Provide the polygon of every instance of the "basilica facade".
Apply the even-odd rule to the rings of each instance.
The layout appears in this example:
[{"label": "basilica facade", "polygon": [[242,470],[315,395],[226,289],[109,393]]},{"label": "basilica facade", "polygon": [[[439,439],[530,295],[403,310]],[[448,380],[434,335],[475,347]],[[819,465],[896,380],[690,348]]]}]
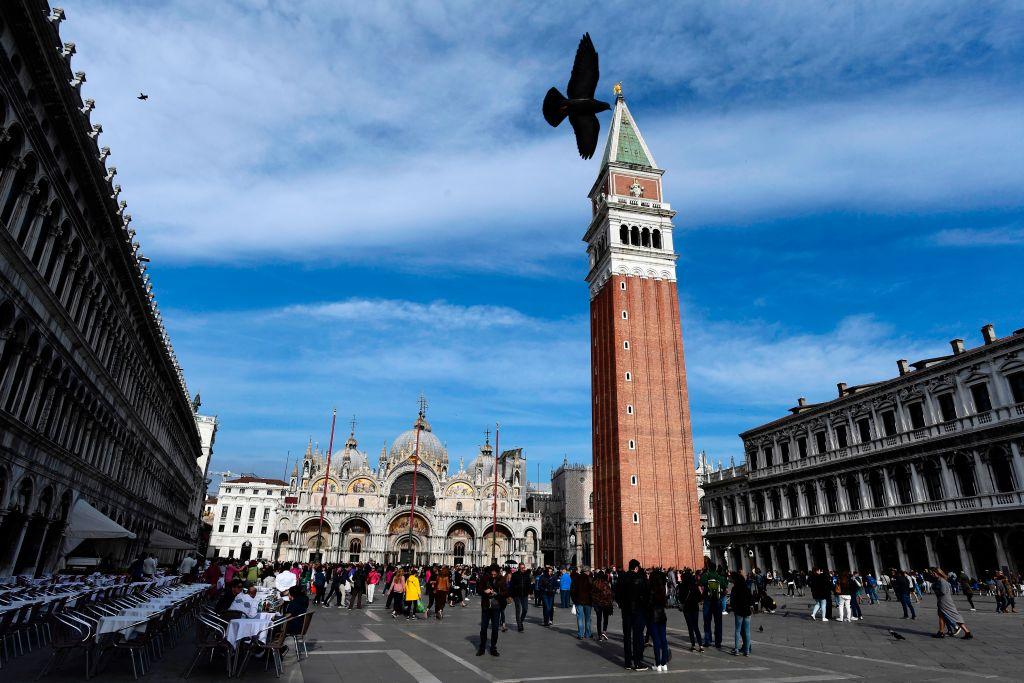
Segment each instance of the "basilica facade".
[{"label": "basilica facade", "polygon": [[[422,407],[412,427],[395,438],[390,449],[383,448],[375,467],[357,444],[354,427],[343,447],[329,458],[310,443],[302,461],[295,466],[279,513],[274,538],[274,555],[279,560],[301,561],[354,562],[477,564],[523,562],[532,567],[541,563],[541,514],[527,511],[527,463],[520,447],[496,454],[488,438],[467,468],[461,458],[457,467],[450,467],[447,449],[433,432]],[[322,501],[324,512],[320,522]]]}]

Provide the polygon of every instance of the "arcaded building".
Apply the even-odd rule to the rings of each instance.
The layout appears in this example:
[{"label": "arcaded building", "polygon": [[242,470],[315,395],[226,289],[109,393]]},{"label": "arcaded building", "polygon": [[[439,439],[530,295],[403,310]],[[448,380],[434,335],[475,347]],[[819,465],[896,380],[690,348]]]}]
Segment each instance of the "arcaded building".
[{"label": "arcaded building", "polygon": [[[389,449],[382,449],[375,467],[359,446],[353,428],[342,448],[333,453],[328,469],[327,455],[309,443],[303,459],[293,471],[275,529],[275,558],[303,562],[319,557],[327,561],[373,561],[391,563],[487,564],[514,561],[533,566],[540,564],[541,514],[527,510],[527,462],[520,447],[495,453],[488,435],[475,458],[466,467],[462,458],[452,467],[447,449],[433,431],[422,405],[412,427],[395,437]],[[321,526],[321,505],[325,490],[323,521]]]},{"label": "arcaded building", "polygon": [[997,569],[1024,571],[1024,328],[1000,339],[992,325],[983,327],[980,345],[968,349],[961,338],[952,340],[950,355],[916,361],[897,360],[898,377],[853,387],[839,382],[836,399],[812,405],[801,398],[785,417],[742,433],[748,463],[716,471],[704,478],[704,499],[712,557],[729,565],[780,569],[822,567],[878,572],[884,569],[935,566],[966,571],[974,577]]},{"label": "arcaded building", "polygon": [[82,97],[86,74],[71,67],[77,46],[62,40],[59,29],[64,13],[40,0],[8,0],[0,4],[0,575],[43,572],[58,566],[74,545],[63,542],[82,515],[95,509],[124,535],[88,552],[121,564],[141,549],[194,545],[204,477],[197,461],[203,448],[185,384],[154,298],[143,257],[102,136],[92,100]]},{"label": "arcaded building", "polygon": [[615,106],[598,177],[589,194],[593,216],[584,238],[591,263],[587,279],[590,295],[594,514],[593,529],[595,566],[622,565],[635,558],[646,566],[682,567],[703,565],[700,518],[678,296],[672,217],[676,215],[662,193],[663,169],[658,167],[617,85]]}]

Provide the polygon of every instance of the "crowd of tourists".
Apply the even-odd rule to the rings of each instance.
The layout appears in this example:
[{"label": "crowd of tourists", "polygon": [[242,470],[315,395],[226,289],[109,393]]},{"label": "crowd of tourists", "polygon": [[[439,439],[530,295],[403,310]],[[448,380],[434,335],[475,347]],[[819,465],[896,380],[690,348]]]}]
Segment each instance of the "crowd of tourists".
[{"label": "crowd of tourists", "polygon": [[400,566],[371,563],[274,563],[260,560],[240,561],[220,559],[205,566],[188,567],[198,579],[211,583],[211,587],[263,585],[284,592],[297,587],[320,607],[359,610],[380,601],[394,619],[443,619],[445,609],[478,601],[481,615],[477,654],[498,656],[499,634],[513,628],[523,632],[530,604],[541,609],[543,627],[553,627],[556,607],[572,614],[576,638],[607,642],[610,618],[619,611],[626,669],[645,670],[644,650],[652,647],[655,670],[668,671],[669,654],[667,635],[671,610],[681,611],[692,651],[723,647],[723,619],[731,614],[734,628],[731,655],[749,656],[752,650],[751,621],[758,613],[785,610],[785,615],[802,613],[802,606],[779,607],[771,594],[797,598],[810,594],[809,619],[850,623],[864,619],[863,607],[890,599],[900,602],[906,619],[917,619],[915,604],[934,595],[938,622],[933,637],[975,638],[952,597],[960,594],[975,611],[974,596],[994,595],[998,612],[1017,612],[1015,598],[1024,588],[1019,575],[991,572],[980,578],[935,567],[922,571],[894,570],[881,574],[824,570],[773,572],[734,570],[710,564],[701,570],[644,568],[635,559],[624,569],[554,568],[446,566]]}]

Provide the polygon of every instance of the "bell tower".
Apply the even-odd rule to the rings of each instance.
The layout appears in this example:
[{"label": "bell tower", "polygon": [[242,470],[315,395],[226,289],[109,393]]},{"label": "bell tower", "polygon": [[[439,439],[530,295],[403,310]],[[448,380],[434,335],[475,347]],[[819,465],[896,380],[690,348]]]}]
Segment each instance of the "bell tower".
[{"label": "bell tower", "polygon": [[672,219],[675,213],[662,194],[663,170],[659,168],[627,106],[620,87],[616,86],[616,104],[597,180],[590,191],[592,219],[583,240],[588,244],[591,335],[595,566],[624,565],[634,557],[646,566],[700,567],[704,561],[678,297]]}]

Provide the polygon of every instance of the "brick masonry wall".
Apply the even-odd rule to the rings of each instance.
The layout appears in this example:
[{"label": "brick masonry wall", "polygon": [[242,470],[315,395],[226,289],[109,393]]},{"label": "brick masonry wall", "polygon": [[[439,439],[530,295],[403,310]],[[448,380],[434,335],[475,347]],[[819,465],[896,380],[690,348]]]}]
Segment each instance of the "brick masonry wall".
[{"label": "brick masonry wall", "polygon": [[[674,282],[617,275],[608,281],[591,305],[595,484],[595,526],[596,562],[622,565],[634,557],[647,566],[699,566],[702,556],[699,509],[677,290]],[[633,513],[639,514],[639,524],[633,522]],[[627,412],[628,404],[634,407],[633,415]],[[635,441],[635,449],[629,449],[629,440]]]}]

